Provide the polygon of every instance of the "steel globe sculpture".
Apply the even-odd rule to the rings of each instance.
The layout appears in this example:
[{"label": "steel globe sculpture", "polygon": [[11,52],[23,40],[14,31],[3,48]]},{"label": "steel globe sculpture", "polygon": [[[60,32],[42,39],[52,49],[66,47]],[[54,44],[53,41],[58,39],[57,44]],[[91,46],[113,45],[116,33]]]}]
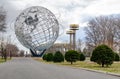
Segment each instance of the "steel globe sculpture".
[{"label": "steel globe sculpture", "polygon": [[[16,19],[15,24],[15,32],[16,36],[21,43],[21,44],[30,49],[32,54],[35,56],[39,56],[39,55],[41,56],[44,52],[47,49],[53,45],[59,34],[59,24],[55,16],[51,11],[46,8],[39,6],[35,6],[28,8],[23,11]],[[40,51],[39,53],[35,51]]]}]

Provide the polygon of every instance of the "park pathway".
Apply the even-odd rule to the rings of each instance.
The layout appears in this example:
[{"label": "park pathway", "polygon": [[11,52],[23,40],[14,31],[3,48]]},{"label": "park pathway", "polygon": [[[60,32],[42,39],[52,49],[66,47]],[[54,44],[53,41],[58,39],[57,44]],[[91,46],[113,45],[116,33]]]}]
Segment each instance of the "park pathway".
[{"label": "park pathway", "polygon": [[51,64],[47,64],[33,60],[32,58],[13,58],[12,60],[5,63],[0,64],[0,79],[120,79],[120,77],[113,76],[105,74],[93,72],[80,69],[74,68],[63,66],[59,66]]}]

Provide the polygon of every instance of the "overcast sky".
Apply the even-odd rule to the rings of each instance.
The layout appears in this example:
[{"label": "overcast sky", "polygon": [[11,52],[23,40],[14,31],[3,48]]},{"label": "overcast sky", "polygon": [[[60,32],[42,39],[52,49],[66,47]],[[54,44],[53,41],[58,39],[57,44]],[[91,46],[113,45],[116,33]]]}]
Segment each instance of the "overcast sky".
[{"label": "overcast sky", "polygon": [[71,23],[78,23],[80,27],[78,28],[81,29],[77,31],[77,39],[79,38],[83,40],[85,36],[83,28],[87,26],[87,22],[93,17],[103,15],[119,14],[120,12],[120,0],[0,0],[0,6],[3,6],[4,8],[7,12],[7,24],[9,28],[8,30],[9,30],[7,35],[11,35],[12,39],[19,47],[23,48],[18,41],[14,41],[16,40],[14,32],[14,22],[16,17],[25,9],[32,6],[42,6],[47,8],[53,12],[57,18],[60,24],[60,27],[64,29],[65,30],[60,30],[61,32],[61,34],[57,40],[57,42],[69,42],[68,38],[69,38],[67,34],[65,33]]}]

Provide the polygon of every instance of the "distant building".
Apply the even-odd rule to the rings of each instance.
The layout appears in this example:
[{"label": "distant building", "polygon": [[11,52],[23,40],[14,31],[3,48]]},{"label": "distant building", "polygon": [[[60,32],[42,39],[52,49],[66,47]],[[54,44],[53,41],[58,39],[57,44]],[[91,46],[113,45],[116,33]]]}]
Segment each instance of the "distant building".
[{"label": "distant building", "polygon": [[46,53],[56,53],[54,52],[59,51],[64,54],[66,54],[64,53],[70,49],[70,45],[67,43],[56,43],[48,49],[47,48]]}]

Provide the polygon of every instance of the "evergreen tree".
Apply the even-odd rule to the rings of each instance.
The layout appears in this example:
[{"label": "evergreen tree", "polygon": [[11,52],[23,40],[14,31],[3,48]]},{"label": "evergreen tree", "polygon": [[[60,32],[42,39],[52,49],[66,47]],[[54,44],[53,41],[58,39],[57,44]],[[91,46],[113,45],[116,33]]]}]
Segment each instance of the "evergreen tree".
[{"label": "evergreen tree", "polygon": [[66,61],[71,62],[72,65],[74,61],[75,63],[79,58],[79,53],[78,55],[77,51],[74,50],[70,50],[66,52],[65,55],[65,59]]},{"label": "evergreen tree", "polygon": [[106,45],[100,45],[94,49],[92,54],[91,61],[95,62],[101,65],[102,65],[103,68],[105,64],[107,66],[112,64],[114,60],[114,53],[111,48],[110,48]]},{"label": "evergreen tree", "polygon": [[46,58],[46,61],[51,62],[49,61],[53,61],[53,54],[52,53],[48,53],[45,58]]},{"label": "evergreen tree", "polygon": [[63,62],[64,61],[64,57],[62,53],[59,51],[58,51],[54,54],[53,61],[56,62]]},{"label": "evergreen tree", "polygon": [[84,61],[85,59],[85,55],[82,53],[80,53],[79,59],[80,61]]},{"label": "evergreen tree", "polygon": [[42,60],[46,60],[46,58],[47,54],[44,54],[42,58],[44,59]]},{"label": "evergreen tree", "polygon": [[118,54],[116,53],[114,53],[114,61],[120,61],[120,58]]}]

